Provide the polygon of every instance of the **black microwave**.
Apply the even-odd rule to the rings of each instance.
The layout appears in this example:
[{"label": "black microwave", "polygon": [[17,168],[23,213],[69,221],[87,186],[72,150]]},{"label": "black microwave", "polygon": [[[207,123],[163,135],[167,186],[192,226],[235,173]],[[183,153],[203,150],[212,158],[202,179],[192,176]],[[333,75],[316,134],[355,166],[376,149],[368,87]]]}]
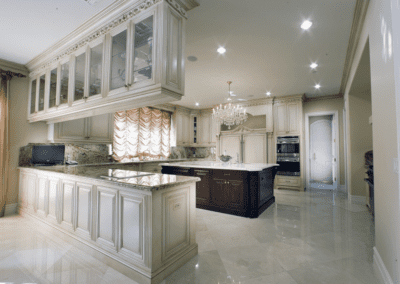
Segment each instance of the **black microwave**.
[{"label": "black microwave", "polygon": [[31,163],[34,165],[57,165],[62,164],[64,163],[65,145],[34,145],[32,151],[32,158]]}]

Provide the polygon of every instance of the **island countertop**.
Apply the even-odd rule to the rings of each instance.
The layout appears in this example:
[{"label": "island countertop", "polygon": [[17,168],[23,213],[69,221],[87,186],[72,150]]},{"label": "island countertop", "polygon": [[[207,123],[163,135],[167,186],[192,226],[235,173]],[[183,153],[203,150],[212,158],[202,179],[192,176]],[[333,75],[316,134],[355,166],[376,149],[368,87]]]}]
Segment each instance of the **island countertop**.
[{"label": "island countertop", "polygon": [[250,164],[238,163],[227,163],[212,161],[191,161],[189,162],[164,163],[160,163],[159,165],[164,166],[176,167],[191,168],[198,168],[219,169],[226,170],[247,171],[251,172],[256,171],[261,171],[270,167],[279,166],[278,164],[255,163]]},{"label": "island countertop", "polygon": [[[197,177],[181,176],[157,173],[144,172],[124,169],[110,169],[106,167],[86,166],[43,166],[39,167],[19,167],[19,169],[24,171],[43,172],[76,176],[97,180],[108,183],[128,188],[133,188],[148,191],[160,190],[171,187],[188,183],[200,181],[200,178]],[[140,175],[140,177],[132,178],[132,176],[137,176]]]}]

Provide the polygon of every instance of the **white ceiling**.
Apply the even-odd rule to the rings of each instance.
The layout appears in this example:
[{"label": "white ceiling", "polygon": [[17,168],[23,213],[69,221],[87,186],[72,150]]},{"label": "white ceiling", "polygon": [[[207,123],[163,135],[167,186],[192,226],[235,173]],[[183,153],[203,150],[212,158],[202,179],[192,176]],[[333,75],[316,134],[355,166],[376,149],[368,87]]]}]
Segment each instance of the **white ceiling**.
[{"label": "white ceiling", "polygon": [[[186,56],[194,56],[199,59],[194,62],[186,60],[186,79],[185,96],[177,104],[195,109],[195,102],[201,103],[198,108],[206,108],[223,102],[228,94],[227,81],[233,81],[230,89],[242,99],[253,99],[266,97],[265,93],[270,90],[273,96],[280,96],[306,93],[308,97],[313,96],[337,94],[339,91],[356,0],[213,0],[197,0],[201,5],[189,12],[186,30]],[[14,0],[2,2],[0,12],[0,24],[2,28],[0,51],[0,58],[19,63],[25,64],[75,29],[91,17],[116,0],[102,0],[92,6],[82,0]],[[309,31],[301,30],[300,25],[305,18],[311,20],[313,24]],[[308,65],[316,61],[319,65],[316,73],[312,73]],[[224,55],[219,55],[215,50],[220,46],[224,46],[227,50]],[[320,91],[313,88],[318,82],[321,86]]]}]

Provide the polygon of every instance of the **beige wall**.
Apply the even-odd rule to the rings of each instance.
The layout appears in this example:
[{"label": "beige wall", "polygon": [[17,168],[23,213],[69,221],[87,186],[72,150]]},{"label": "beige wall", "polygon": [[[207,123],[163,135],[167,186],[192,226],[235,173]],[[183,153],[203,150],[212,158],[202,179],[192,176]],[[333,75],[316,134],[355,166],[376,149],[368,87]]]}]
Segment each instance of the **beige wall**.
[{"label": "beige wall", "polygon": [[[338,111],[339,125],[339,153],[338,160],[339,158],[340,178],[340,184],[345,185],[345,177],[344,156],[344,152],[343,119],[343,112],[344,102],[343,98],[334,98],[336,99],[312,100],[314,101],[305,102],[303,105],[303,121],[305,121],[306,114],[321,112],[334,111]],[[306,164],[304,159],[304,165]]]},{"label": "beige wall", "polygon": [[372,150],[373,143],[372,142],[372,126],[369,122],[369,118],[372,114],[370,94],[355,94],[351,93],[349,96],[349,120],[351,131],[349,139],[351,146],[351,182],[352,186],[349,189],[349,195],[366,196],[366,187],[364,179],[366,170],[365,167],[365,160],[364,156],[365,152]]},{"label": "beige wall", "polygon": [[[10,133],[10,143],[9,152],[10,156],[9,173],[9,184],[6,199],[6,204],[16,203],[18,196],[18,169],[17,171],[19,154],[19,148],[29,143],[39,143],[46,142],[47,138],[47,125],[43,122],[29,124],[27,120],[28,96],[29,78],[20,78],[14,77],[10,83]],[[0,68],[4,70],[10,70],[16,72],[27,74],[26,72],[21,72],[21,69],[11,68],[9,65],[5,66],[0,63]]]},{"label": "beige wall", "polygon": [[[375,235],[374,262],[382,260],[384,266],[387,270],[394,283],[398,283],[400,267],[399,256],[399,238],[400,234],[399,213],[399,175],[393,171],[393,159],[398,159],[398,137],[400,116],[396,114],[396,105],[400,106],[400,89],[396,90],[396,86],[400,85],[400,76],[394,74],[400,70],[394,66],[400,66],[400,62],[395,62],[398,58],[400,50],[397,44],[390,45],[398,42],[400,35],[400,23],[392,24],[393,20],[400,21],[400,7],[389,0],[370,0],[368,9],[350,72],[350,76],[345,89],[345,100],[346,110],[349,106],[349,94],[364,48],[369,39],[371,74],[371,94],[373,122],[372,126],[373,136],[375,208]],[[393,36],[392,41],[388,42],[389,35]],[[346,132],[350,133],[353,129],[349,127]]]}]

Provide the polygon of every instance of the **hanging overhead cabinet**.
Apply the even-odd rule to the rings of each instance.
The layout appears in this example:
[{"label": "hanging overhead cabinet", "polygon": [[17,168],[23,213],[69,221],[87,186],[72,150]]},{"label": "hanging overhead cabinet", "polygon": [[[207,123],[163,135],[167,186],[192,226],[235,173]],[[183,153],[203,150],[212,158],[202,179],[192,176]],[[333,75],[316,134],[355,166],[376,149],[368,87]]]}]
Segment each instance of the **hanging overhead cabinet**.
[{"label": "hanging overhead cabinet", "polygon": [[[30,122],[40,121],[57,122],[163,103],[180,100],[184,93],[184,41],[186,12],[199,4],[194,0],[148,0],[132,1],[114,4],[101,13],[106,13],[95,17],[64,40],[65,44],[53,48],[26,64],[31,71],[30,76],[31,80],[29,94],[28,118]],[[69,37],[75,39],[74,44],[70,44]]]}]

